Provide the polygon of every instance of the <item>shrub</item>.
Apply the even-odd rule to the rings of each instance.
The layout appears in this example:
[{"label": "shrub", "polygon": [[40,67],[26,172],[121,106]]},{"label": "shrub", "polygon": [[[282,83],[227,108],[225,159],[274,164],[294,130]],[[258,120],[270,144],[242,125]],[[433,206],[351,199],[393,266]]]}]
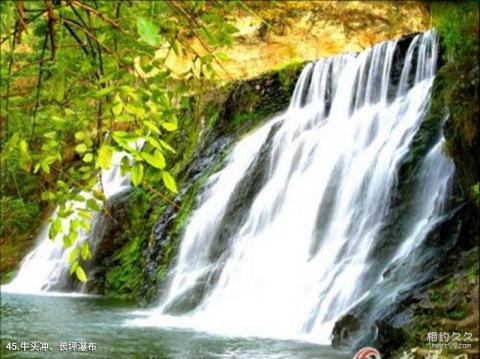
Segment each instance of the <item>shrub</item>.
[{"label": "shrub", "polygon": [[478,53],[479,9],[479,5],[477,1],[468,1],[446,2],[431,2],[431,11],[435,25],[443,39],[444,43],[446,47],[447,55],[450,61],[463,62],[462,60],[471,58],[475,59]]},{"label": "shrub", "polygon": [[26,232],[29,231],[40,212],[40,206],[35,202],[26,201],[22,199],[5,196],[0,198],[0,211],[1,215],[0,232],[0,238],[4,238],[7,236],[13,238]]}]

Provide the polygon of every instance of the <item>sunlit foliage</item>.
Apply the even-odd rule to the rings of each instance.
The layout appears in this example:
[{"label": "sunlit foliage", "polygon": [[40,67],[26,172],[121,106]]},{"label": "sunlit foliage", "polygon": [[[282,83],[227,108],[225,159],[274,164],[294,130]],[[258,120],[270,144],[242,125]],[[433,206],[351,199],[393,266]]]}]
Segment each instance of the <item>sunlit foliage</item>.
[{"label": "sunlit foliage", "polygon": [[[99,173],[101,169],[108,169],[115,153],[122,151],[129,154],[122,159],[122,172],[131,174],[133,184],[153,191],[166,200],[178,191],[170,159],[175,150],[169,141],[179,125],[179,115],[188,111],[190,96],[202,86],[215,80],[214,62],[221,69],[219,59],[225,57],[216,49],[231,44],[236,29],[228,20],[228,11],[245,4],[235,1],[130,1],[47,0],[43,1],[1,1],[1,130],[2,203],[14,203],[21,199],[23,206],[40,202],[57,209],[50,225],[49,235],[53,241],[60,235],[66,247],[71,247],[69,262],[80,281],[87,280],[80,262],[92,257],[86,241],[80,246],[76,241],[80,230],[89,231],[93,213],[100,210],[105,199]],[[164,63],[171,51],[178,55],[187,52],[195,54],[189,71],[175,76]],[[191,39],[195,39],[203,49],[200,55],[191,45]]]}]

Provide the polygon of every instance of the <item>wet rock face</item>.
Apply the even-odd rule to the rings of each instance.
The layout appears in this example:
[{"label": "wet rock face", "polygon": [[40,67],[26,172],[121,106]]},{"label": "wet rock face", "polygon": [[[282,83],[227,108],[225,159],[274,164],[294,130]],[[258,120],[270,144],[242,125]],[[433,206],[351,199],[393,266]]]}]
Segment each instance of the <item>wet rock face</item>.
[{"label": "wet rock face", "polygon": [[340,319],[336,322],[334,328],[332,332],[333,339],[332,340],[332,346],[337,348],[348,347],[346,348],[352,347],[355,341],[354,337],[358,335],[358,331],[360,330],[361,326],[360,320],[353,314],[350,313],[345,315]]},{"label": "wet rock face", "polygon": [[123,232],[123,228],[128,220],[128,207],[129,193],[127,192],[111,199],[106,205],[105,209],[100,214],[97,221],[94,223],[92,235],[95,240],[91,250],[93,257],[90,262],[85,263],[85,268],[89,274],[89,279],[87,283],[87,292],[95,294],[105,294],[106,261],[111,255],[115,253],[116,249],[122,247],[128,240]]},{"label": "wet rock face", "polygon": [[[445,134],[448,144],[448,151],[450,155],[455,162],[459,189],[464,197],[470,202],[472,216],[480,219],[480,201],[472,189],[480,180],[480,107],[478,104],[480,101],[480,65],[477,63],[458,78],[458,74],[454,71],[446,67],[442,74],[446,88],[451,93],[445,92],[443,102],[449,109],[449,117],[445,126]],[[480,220],[473,227],[473,233],[480,233]]]},{"label": "wet rock face", "polygon": [[151,293],[152,288],[156,288],[159,284],[158,272],[161,265],[168,265],[170,260],[164,257],[167,247],[176,246],[184,229],[184,223],[189,213],[180,213],[183,207],[185,212],[189,212],[195,207],[196,197],[201,190],[205,181],[206,175],[222,157],[224,153],[233,141],[233,137],[229,135],[223,135],[206,142],[202,149],[199,150],[193,158],[191,162],[180,176],[184,179],[180,192],[174,199],[175,206],[171,205],[167,206],[156,222],[153,229],[153,239],[142,249],[142,255],[145,259],[144,270],[146,280],[142,287],[142,296],[148,298],[155,297],[157,293]]},{"label": "wet rock face", "polygon": [[285,110],[288,106],[298,77],[304,67],[304,63],[295,63],[281,70],[265,74],[257,78],[245,81],[239,81],[230,93],[220,113],[219,132],[227,132],[244,133],[251,129],[253,125],[277,113]]}]

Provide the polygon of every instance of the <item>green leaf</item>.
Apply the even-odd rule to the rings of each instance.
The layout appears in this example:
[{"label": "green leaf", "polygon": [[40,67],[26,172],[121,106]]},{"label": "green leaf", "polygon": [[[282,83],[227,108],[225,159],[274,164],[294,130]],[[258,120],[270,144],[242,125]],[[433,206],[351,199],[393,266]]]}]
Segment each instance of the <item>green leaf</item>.
[{"label": "green leaf", "polygon": [[55,139],[57,134],[55,131],[52,131],[45,133],[43,136],[48,139]]},{"label": "green leaf", "polygon": [[473,194],[476,196],[480,196],[480,183],[476,183],[472,188]]},{"label": "green leaf", "polygon": [[117,131],[113,132],[113,137],[116,138],[123,138],[128,137],[128,133],[124,131]]},{"label": "green leaf", "polygon": [[52,121],[56,123],[56,124],[63,125],[65,121],[64,119],[58,116],[52,115],[51,117]]},{"label": "green leaf", "polygon": [[119,116],[121,113],[123,109],[123,104],[120,102],[117,103],[117,104],[113,106],[112,110],[115,116]]},{"label": "green leaf", "polygon": [[226,61],[230,59],[227,54],[223,53],[224,52],[220,52],[215,55],[221,60],[224,61]]},{"label": "green leaf", "polygon": [[87,277],[82,267],[78,265],[75,271],[75,273],[77,277],[81,282],[85,282],[87,281]]},{"label": "green leaf", "polygon": [[70,226],[71,230],[77,231],[79,227],[79,220],[75,219],[74,219],[70,221]]},{"label": "green leaf", "polygon": [[114,89],[111,85],[111,87],[104,88],[97,91],[95,94],[96,97],[100,97],[104,96],[108,94],[114,90]]},{"label": "green leaf", "polygon": [[68,235],[65,235],[63,238],[64,246],[68,248],[69,247],[73,245],[76,241],[78,237],[78,230],[77,232],[75,228],[71,220],[70,225],[70,229]]},{"label": "green leaf", "polygon": [[50,191],[43,191],[41,195],[41,199],[45,201],[51,201],[55,200],[56,197],[54,193]]},{"label": "green leaf", "polygon": [[150,121],[146,120],[142,122],[144,123],[143,124],[149,129],[153,132],[159,134],[160,134],[160,131],[158,127]]},{"label": "green leaf", "polygon": [[88,149],[86,145],[87,144],[81,143],[83,144],[77,144],[79,145],[75,146],[75,151],[79,153],[83,153],[87,151]]},{"label": "green leaf", "polygon": [[170,152],[175,154],[176,152],[168,143],[162,140],[160,140],[160,143],[165,150],[170,151]]},{"label": "green leaf", "polygon": [[82,243],[81,248],[80,246],[82,258],[85,260],[88,260],[92,258],[92,257],[89,246],[88,242],[84,241],[86,242]]},{"label": "green leaf", "polygon": [[139,117],[139,118],[143,118],[145,115],[145,111],[142,107],[133,105],[134,104],[127,104],[125,108],[128,112]]},{"label": "green leaf", "polygon": [[50,225],[49,232],[49,238],[52,240],[54,240],[58,234],[62,231],[62,223],[60,218],[56,218]]},{"label": "green leaf", "polygon": [[144,172],[144,168],[142,163],[136,163],[132,166],[131,171],[131,176],[133,185],[137,187],[142,183]]},{"label": "green leaf", "polygon": [[89,220],[92,218],[92,214],[87,210],[81,209],[77,212],[78,214],[82,219]]},{"label": "green leaf", "polygon": [[68,260],[68,264],[72,264],[77,260],[80,249],[77,247],[73,248],[69,254]]},{"label": "green leaf", "polygon": [[178,192],[176,182],[172,175],[166,171],[162,171],[162,178],[163,182],[165,185],[171,192],[176,193]]},{"label": "green leaf", "polygon": [[85,140],[86,136],[85,132],[80,131],[75,133],[75,139],[79,141]]},{"label": "green leaf", "polygon": [[83,161],[87,163],[89,163],[93,161],[93,157],[92,153],[86,153],[83,158]]},{"label": "green leaf", "polygon": [[137,30],[140,36],[141,40],[142,40],[152,46],[158,45],[160,39],[159,34],[159,30],[158,26],[151,21],[142,17],[137,17]]},{"label": "green leaf", "polygon": [[161,125],[164,129],[171,132],[177,130],[178,127],[176,122],[162,122]]},{"label": "green leaf", "polygon": [[112,147],[106,144],[103,144],[99,150],[97,161],[97,166],[104,169],[109,169],[111,162],[111,160],[113,155],[113,151]]},{"label": "green leaf", "polygon": [[29,152],[28,144],[25,140],[21,140],[19,143],[20,155],[20,161],[22,168],[26,171],[30,171],[31,167],[31,158]]},{"label": "green leaf", "polygon": [[43,161],[41,161],[40,164],[40,166],[45,173],[49,174],[50,172],[50,167],[47,162]]},{"label": "green leaf", "polygon": [[73,194],[72,199],[73,200],[78,202],[82,202],[85,201],[85,197],[79,194]]},{"label": "green leaf", "polygon": [[88,199],[86,202],[88,208],[94,211],[100,211],[101,209],[97,202],[93,199]]},{"label": "green leaf", "polygon": [[154,154],[152,155],[151,153],[145,152],[141,152],[141,155],[145,160],[150,165],[159,169],[164,169],[166,165],[166,163],[165,159],[163,155],[159,150],[155,150]]},{"label": "green leaf", "polygon": [[162,147],[159,141],[153,137],[151,136],[147,136],[146,139],[149,144],[153,147],[159,150],[162,150]]},{"label": "green leaf", "polygon": [[177,56],[180,55],[181,50],[180,43],[175,39],[171,44],[172,48],[174,52]]},{"label": "green leaf", "polygon": [[72,264],[72,265],[70,269],[70,274],[73,274],[76,270],[78,268],[79,264],[78,260],[76,261]]},{"label": "green leaf", "polygon": [[91,227],[90,223],[82,220],[83,221],[79,221],[79,223],[80,227],[81,227],[86,231],[90,231]]},{"label": "green leaf", "polygon": [[74,237],[73,239],[70,232],[68,235],[64,235],[63,238],[63,244],[65,248],[70,248],[68,247],[72,246],[75,241]]}]

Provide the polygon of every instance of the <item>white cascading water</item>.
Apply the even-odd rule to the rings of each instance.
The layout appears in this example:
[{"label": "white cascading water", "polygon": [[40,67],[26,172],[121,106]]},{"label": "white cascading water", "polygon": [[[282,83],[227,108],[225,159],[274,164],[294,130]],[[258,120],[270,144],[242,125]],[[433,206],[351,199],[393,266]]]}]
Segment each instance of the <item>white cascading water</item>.
[{"label": "white cascading water", "polygon": [[[224,169],[210,178],[207,188],[186,229],[166,293],[155,311],[139,313],[142,317],[131,320],[128,325],[181,326],[228,335],[257,336],[311,340],[320,343],[329,343],[333,325],[339,317],[368,295],[373,286],[385,280],[382,274],[392,262],[406,260],[439,220],[454,166],[442,155],[442,138],[425,159],[419,176],[422,183],[416,196],[420,204],[410,229],[391,260],[374,269],[369,254],[383,226],[397,181],[397,174],[427,111],[437,58],[437,38],[434,30],[415,36],[405,54],[401,76],[394,88],[391,83],[391,72],[397,40],[379,44],[361,53],[330,57],[307,65],[299,78],[288,110],[242,140],[236,145]],[[270,141],[268,168],[263,168],[267,178],[264,183],[257,183],[258,191],[240,224],[228,240],[227,248],[219,259],[211,260],[210,255],[215,238],[223,229],[221,223],[230,201],[250,166],[254,166],[266,141]],[[186,296],[191,296],[196,285],[207,277],[214,278],[203,291],[201,301],[191,310],[181,314],[172,314],[171,308]],[[400,282],[389,294],[392,299],[403,287]]]},{"label": "white cascading water", "polygon": [[[24,259],[21,264],[18,272],[13,280],[9,283],[1,288],[4,292],[27,293],[42,293],[61,288],[64,283],[68,280],[70,267],[68,263],[68,258],[71,248],[65,248],[62,239],[63,235],[69,232],[70,226],[70,221],[78,218],[78,214],[77,210],[85,207],[84,202],[68,201],[64,207],[73,209],[73,214],[69,217],[62,220],[62,230],[53,241],[49,239],[49,225],[45,225],[41,231],[37,240],[38,244]],[[126,154],[122,152],[115,152],[112,158],[110,169],[101,171],[101,183],[103,191],[107,201],[116,195],[130,188],[130,179],[129,175],[122,175],[120,168],[121,160]],[[81,244],[90,237],[90,233],[80,229],[78,234],[77,245]],[[92,194],[83,191],[79,194],[86,199],[93,198]],[[95,216],[90,222],[92,229],[95,222]],[[56,215],[56,210],[52,215],[53,219]]]}]

